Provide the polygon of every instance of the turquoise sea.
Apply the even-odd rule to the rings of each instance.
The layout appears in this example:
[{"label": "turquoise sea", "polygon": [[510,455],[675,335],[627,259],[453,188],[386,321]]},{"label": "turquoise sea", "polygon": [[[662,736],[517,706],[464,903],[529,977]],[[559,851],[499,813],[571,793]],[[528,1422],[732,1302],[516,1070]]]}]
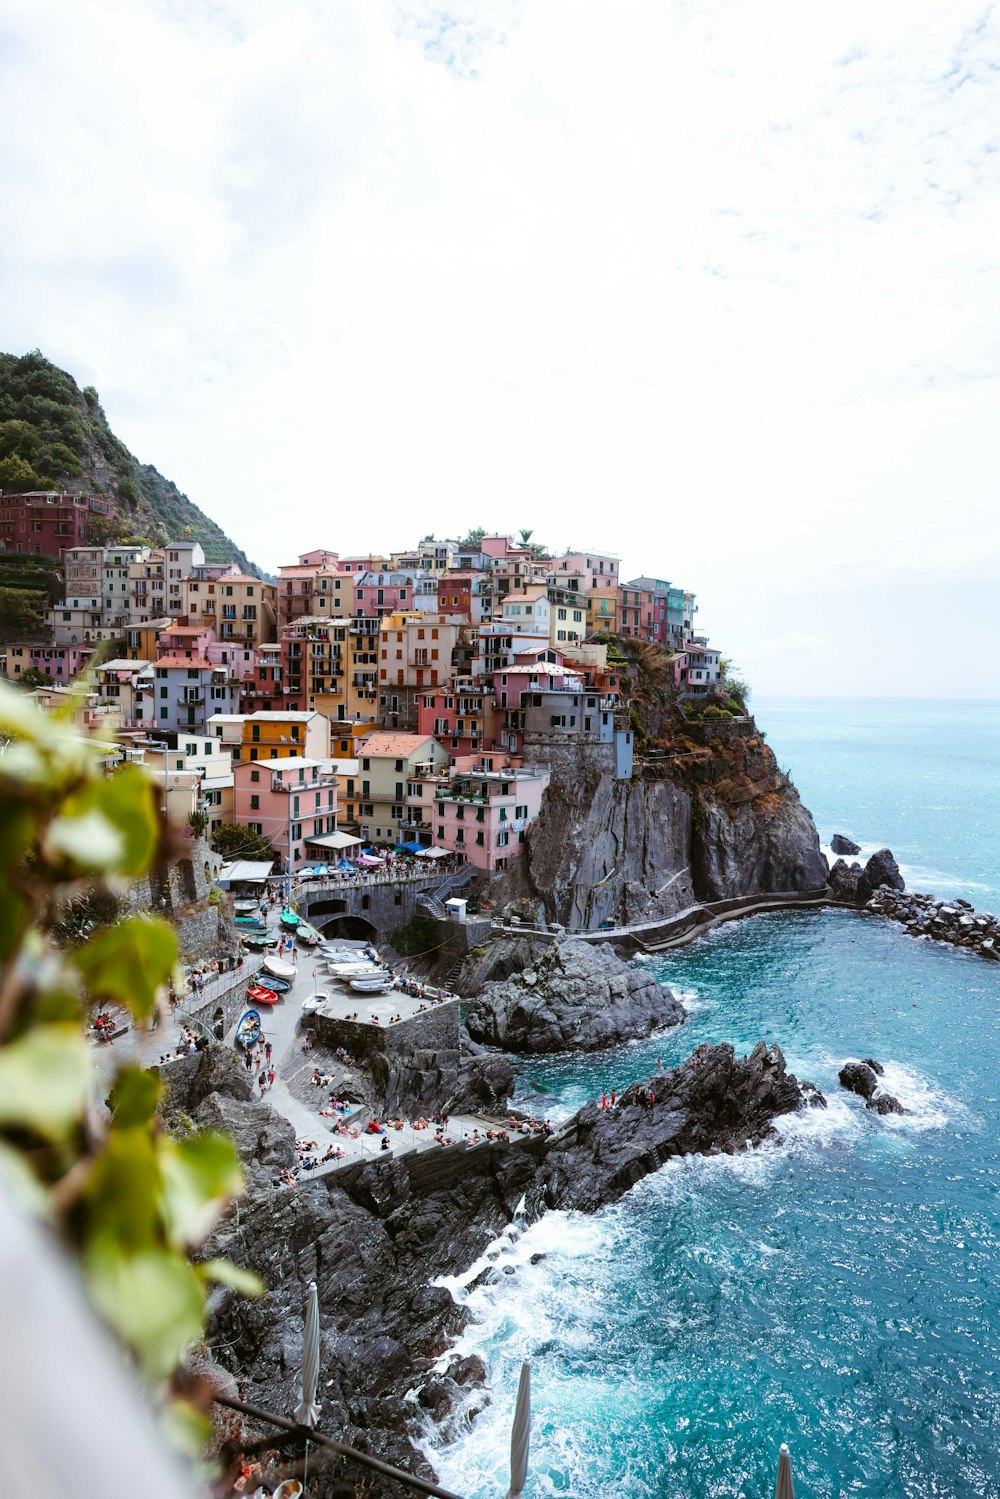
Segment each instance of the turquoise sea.
[{"label": "turquoise sea", "polygon": [[[701,1040],[778,1041],[793,1068],[826,1091],[830,1106],[782,1125],[782,1140],[748,1157],[675,1161],[596,1217],[554,1213],[493,1247],[498,1276],[471,1289],[480,1265],[452,1286],[475,1317],[461,1344],[488,1364],[492,1401],[428,1447],[444,1483],[473,1499],[505,1492],[511,1414],[520,1360],[533,1359],[533,1422],[529,1495],[620,1496],[631,1499],[771,1496],[779,1442],[790,1443],[798,1499],[866,1496],[870,1499],[996,1499],[1000,1486],[1000,965],[908,937],[900,929],[854,913],[770,913],[726,926],[650,965],[688,998],[686,1025],[609,1054],[525,1063],[520,1081],[525,1094],[542,1093],[552,1116],[682,1058]],[[838,829],[868,847],[891,845],[912,884],[1000,910],[1000,704],[788,702],[756,704],[759,721],[816,817],[824,842]],[[836,1084],[843,1060],[863,1054],[883,1060],[887,1083],[911,1112],[881,1120]]]}]

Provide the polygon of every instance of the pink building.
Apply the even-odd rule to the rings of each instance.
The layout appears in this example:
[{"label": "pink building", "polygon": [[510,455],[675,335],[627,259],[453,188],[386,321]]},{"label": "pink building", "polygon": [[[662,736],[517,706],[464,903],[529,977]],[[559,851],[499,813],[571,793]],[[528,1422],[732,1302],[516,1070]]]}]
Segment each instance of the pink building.
[{"label": "pink building", "polygon": [[399,571],[367,571],[359,575],[355,584],[354,615],[366,618],[381,618],[399,611],[407,612],[411,605],[414,595],[414,582],[411,574]]},{"label": "pink building", "polygon": [[43,675],[48,675],[54,683],[67,684],[74,680],[84,668],[93,651],[93,646],[47,646],[27,645],[10,645],[5,648],[6,660],[6,676],[15,681],[26,670],[32,669]]},{"label": "pink building", "polygon": [[580,672],[565,665],[561,653],[550,650],[519,654],[513,665],[501,667],[493,672],[496,742],[500,749],[516,754],[523,748],[524,712],[522,701],[523,695],[581,686],[584,678]]},{"label": "pink building", "polygon": [[284,872],[295,872],[310,861],[305,853],[308,839],[323,837],[336,831],[337,807],[337,778],[325,769],[322,761],[299,757],[234,764],[234,820],[269,839],[279,857]]},{"label": "pink building", "polygon": [[[248,686],[255,681],[259,652],[244,643],[211,641],[206,644],[204,654],[212,663],[225,668],[230,677]],[[266,645],[262,650],[267,650]]]},{"label": "pink building", "polygon": [[528,827],[537,819],[550,773],[541,767],[512,767],[505,756],[487,754],[478,761],[479,768],[460,769],[461,761],[447,777],[436,777],[431,824],[432,843],[464,856],[468,861],[484,871],[493,872],[503,869],[521,853]]},{"label": "pink building", "polygon": [[157,659],[167,656],[191,659],[197,658],[210,659],[207,654],[208,647],[216,641],[214,628],[206,625],[185,625],[171,622],[168,627],[159,632],[156,643]]}]

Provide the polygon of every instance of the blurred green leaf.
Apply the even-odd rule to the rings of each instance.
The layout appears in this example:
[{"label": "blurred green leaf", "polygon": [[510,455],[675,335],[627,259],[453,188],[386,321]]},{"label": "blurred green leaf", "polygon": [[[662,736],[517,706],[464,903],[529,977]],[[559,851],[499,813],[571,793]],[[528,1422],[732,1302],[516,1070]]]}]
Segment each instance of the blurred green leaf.
[{"label": "blurred green leaf", "polygon": [[211,1419],[197,1410],[189,1401],[182,1399],[173,1399],[167,1405],[163,1413],[161,1424],[166,1440],[175,1450],[185,1453],[192,1459],[198,1459],[204,1451],[212,1433]]},{"label": "blurred green leaf", "polygon": [[99,930],[76,952],[75,959],[91,998],[97,1000],[118,1000],[128,1005],[134,1016],[140,1019],[152,1014],[158,988],[170,978],[177,956],[177,944],[175,932],[166,922],[156,917],[135,916],[112,927]]},{"label": "blurred green leaf", "polygon": [[44,834],[43,849],[46,859],[57,868],[67,867],[66,873],[114,873],[125,858],[125,841],[119,829],[96,808],[90,807],[67,813],[52,820]]},{"label": "blurred green leaf", "polygon": [[23,1125],[52,1140],[64,1139],[80,1119],[85,1105],[91,1076],[91,1063],[86,1044],[78,1028],[71,1024],[37,1026],[0,1050],[0,1126]]},{"label": "blurred green leaf", "polygon": [[127,765],[98,783],[99,803],[102,812],[121,832],[125,839],[125,855],[118,872],[134,877],[144,873],[152,861],[159,843],[161,827],[155,787],[150,777],[136,765]]},{"label": "blurred green leaf", "polygon": [[46,855],[56,863],[56,855],[67,860],[80,872],[113,873],[136,877],[149,867],[158,845],[160,830],[153,783],[138,766],[126,766],[112,775],[92,778],[62,801],[59,816],[49,825],[44,842]]},{"label": "blurred green leaf", "polygon": [[87,1279],[95,1302],[104,1319],[133,1347],[148,1378],[158,1381],[172,1372],[187,1346],[202,1333],[203,1290],[191,1265],[169,1250],[153,1249],[129,1256],[122,1253],[116,1243],[105,1239],[89,1246],[86,1258]]},{"label": "blurred green leaf", "polygon": [[219,1201],[241,1193],[243,1185],[242,1172],[234,1144],[228,1137],[213,1132],[203,1132],[179,1140],[165,1136],[157,1141],[157,1151],[163,1186],[163,1213],[170,1241],[180,1247],[202,1242],[217,1216]]},{"label": "blurred green leaf", "polygon": [[196,1270],[204,1280],[228,1286],[250,1297],[259,1297],[265,1294],[266,1288],[262,1280],[254,1273],[223,1259],[212,1259],[195,1265]]},{"label": "blurred green leaf", "polygon": [[132,1067],[125,1067],[117,1074],[109,1100],[112,1113],[112,1127],[119,1130],[135,1128],[147,1124],[154,1116],[157,1104],[162,1093],[162,1085],[152,1072]]},{"label": "blurred green leaf", "polygon": [[146,1130],[112,1130],[106,1145],[95,1162],[86,1191],[86,1200],[89,1212],[89,1232],[100,1238],[113,1239],[130,1252],[154,1246],[162,1241],[162,1222],[159,1172],[153,1140]]},{"label": "blurred green leaf", "polygon": [[5,1184],[14,1200],[26,1211],[36,1216],[48,1216],[49,1204],[45,1191],[21,1154],[0,1143],[0,1180]]}]

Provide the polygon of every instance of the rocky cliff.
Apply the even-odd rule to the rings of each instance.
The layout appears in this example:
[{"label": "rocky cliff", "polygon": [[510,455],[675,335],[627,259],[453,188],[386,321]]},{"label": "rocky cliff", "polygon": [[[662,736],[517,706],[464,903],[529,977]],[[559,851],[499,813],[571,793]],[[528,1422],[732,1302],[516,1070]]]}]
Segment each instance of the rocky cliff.
[{"label": "rocky cliff", "polygon": [[615,780],[601,749],[578,748],[558,756],[540,816],[501,894],[544,911],[546,918],[576,929],[596,929],[603,922],[630,923],[669,916],[695,902],[759,893],[816,889],[826,884],[827,867],[811,815],[751,719],[709,726],[688,724],[676,712],[654,740],[638,736],[636,769],[630,780]]}]

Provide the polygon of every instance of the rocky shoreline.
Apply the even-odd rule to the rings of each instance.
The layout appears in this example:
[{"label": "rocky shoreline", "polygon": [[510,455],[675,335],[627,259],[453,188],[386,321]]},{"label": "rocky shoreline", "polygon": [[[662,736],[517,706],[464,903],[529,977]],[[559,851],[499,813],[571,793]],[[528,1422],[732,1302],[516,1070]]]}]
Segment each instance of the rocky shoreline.
[{"label": "rocky shoreline", "polygon": [[912,936],[923,937],[970,949],[987,959],[1000,960],[1000,921],[991,913],[977,913],[971,903],[962,899],[947,901],[926,893],[907,891],[891,850],[881,849],[871,856],[864,868],[857,861],[849,866],[842,857],[830,868],[829,887],[834,900],[898,922]]},{"label": "rocky shoreline", "polygon": [[674,1155],[749,1150],[771,1137],[780,1116],[825,1102],[815,1089],[787,1072],[781,1049],[760,1043],[743,1059],[729,1045],[700,1046],[687,1062],[628,1088],[612,1110],[589,1103],[552,1138],[536,1134],[455,1154],[369,1163],[301,1184],[294,1192],[274,1185],[275,1167],[292,1145],[292,1128],[268,1107],[245,1098],[245,1081],[221,1049],[213,1048],[174,1073],[169,1110],[232,1128],[241,1112],[254,1116],[234,1131],[252,1188],[209,1247],[260,1274],[269,1290],[258,1302],[221,1289],[214,1296],[209,1339],[220,1375],[251,1404],[285,1413],[294,1408],[302,1342],[302,1311],[307,1283],[316,1280],[320,1302],[322,1425],[345,1442],[428,1477],[432,1476],[415,1442],[422,1420],[440,1421],[486,1377],[480,1360],[447,1356],[467,1316],[436,1279],[466,1269],[512,1221],[523,1199],[530,1217],[554,1207],[592,1212],[615,1200]]},{"label": "rocky shoreline", "polygon": [[572,939],[546,944],[519,938],[504,938],[490,944],[483,957],[467,966],[462,976],[462,990],[473,1002],[466,1012],[466,1027],[473,1041],[513,1053],[537,1055],[572,1050],[591,1051],[619,1045],[682,1022],[686,1012],[671,991],[646,972],[619,957],[608,944],[591,944]]}]

